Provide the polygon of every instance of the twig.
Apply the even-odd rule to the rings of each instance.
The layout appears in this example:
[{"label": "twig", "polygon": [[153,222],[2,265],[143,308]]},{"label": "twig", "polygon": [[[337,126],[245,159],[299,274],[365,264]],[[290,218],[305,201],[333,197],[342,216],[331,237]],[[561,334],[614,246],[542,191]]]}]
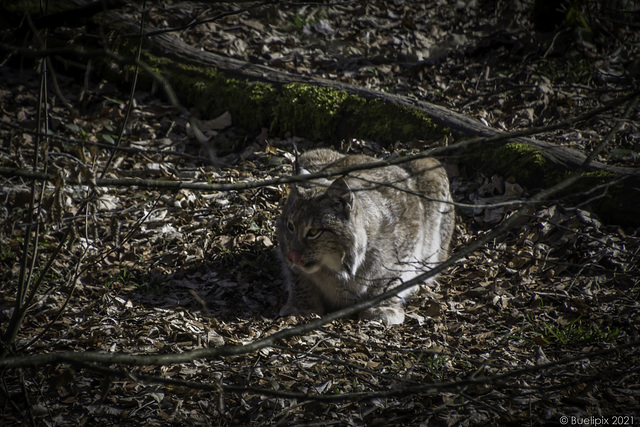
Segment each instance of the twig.
[{"label": "twig", "polygon": [[[17,292],[14,310],[8,325],[2,337],[2,349],[0,349],[0,355],[6,355],[16,338],[28,306],[25,300],[35,268],[38,251],[38,246],[40,230],[40,220],[36,221],[32,238],[32,227],[34,212],[37,219],[41,216],[45,185],[41,185],[37,203],[36,196],[37,181],[33,180],[31,184],[31,194],[26,219],[27,224],[26,229],[17,287]],[[45,58],[40,61],[41,68],[36,125],[38,129],[42,129],[44,134],[48,134],[48,99],[47,78],[48,62]],[[35,137],[32,170],[36,171],[38,167],[40,150],[42,145],[41,141],[46,138]],[[48,162],[45,148],[44,165],[44,173],[47,174]],[[29,254],[30,248],[32,246],[31,261],[29,266]],[[36,284],[33,288],[34,293],[40,287]],[[26,20],[33,26],[29,14]],[[46,48],[46,41],[41,41],[42,45]]]},{"label": "twig", "polygon": [[[34,206],[35,188],[37,179],[34,175],[32,186],[32,194],[28,216],[23,258],[18,285],[18,295],[15,308],[8,327],[5,331],[2,342],[3,346],[0,354],[5,355],[15,340],[19,329],[28,309],[32,303],[53,263],[58,256],[73,228],[74,224],[69,225],[55,250],[49,258],[47,263],[41,271],[38,279],[31,289],[28,296],[26,294],[36,262],[40,221],[36,221],[35,240],[30,269],[25,273],[33,219],[32,214]],[[42,62],[42,69],[37,128],[44,129],[44,134],[48,136],[48,124],[47,120],[48,114],[46,98],[47,94],[46,83],[47,57]],[[122,140],[130,112],[133,107],[133,97],[135,93],[136,79],[134,79],[130,93],[128,113],[124,119],[116,146],[118,146]],[[80,274],[75,274],[71,290],[65,303],[50,325],[61,315],[69,301],[78,278]],[[40,137],[37,135],[34,153],[33,172],[37,171],[38,163],[39,143]],[[77,212],[81,212],[87,208],[95,193],[95,189],[91,188],[90,195],[81,204]],[[38,206],[38,216],[39,218],[44,194],[44,184],[41,188]],[[105,175],[116,151],[114,151],[104,167],[101,177]],[[137,59],[139,59],[142,46],[142,38],[138,47]],[[45,152],[45,164],[43,173],[47,175],[47,161]],[[144,21],[141,19],[141,33],[144,27]],[[76,266],[77,273],[80,260],[78,260]],[[136,72],[138,65],[139,60],[136,60]],[[43,105],[45,110],[43,117],[42,110]],[[44,120],[44,127],[40,124]],[[28,346],[34,343],[33,339]]]},{"label": "twig", "polygon": [[111,9],[115,9],[126,6],[128,2],[121,0],[99,0],[88,4],[84,4],[72,9],[63,10],[63,11],[49,15],[43,16],[33,21],[36,28],[41,28],[56,27],[67,24],[80,23],[84,19],[89,18],[97,14]]},{"label": "twig", "polygon": [[[217,21],[226,17],[242,14],[255,9],[277,2],[273,0],[268,0],[257,4],[255,4],[245,8],[227,12],[220,13],[210,18],[202,20],[195,21],[185,25],[163,29],[156,29],[143,34],[140,36],[146,37],[150,37],[166,33],[179,32],[201,25]],[[243,0],[248,2],[254,0]]]},{"label": "twig", "polygon": [[[140,36],[136,52],[134,73],[130,88],[129,98],[124,118],[123,119],[114,148],[118,148],[122,143],[124,137],[124,133],[134,106],[134,97],[137,86],[138,77],[140,68],[138,64],[140,60],[144,38]],[[111,151],[99,178],[103,178],[107,172],[115,156],[116,151]],[[145,17],[147,13],[146,8],[146,0],[144,0],[142,6],[143,9],[140,20],[140,35],[144,34],[144,25]]]},{"label": "twig", "polygon": [[[81,146],[90,146],[127,153],[136,154],[159,155],[180,157],[199,162],[207,162],[207,159],[186,153],[173,150],[155,149],[147,149],[131,147],[125,147],[121,146],[117,147],[111,144],[108,144],[85,140],[76,139],[58,135],[46,135],[43,133],[36,130],[26,128],[22,126],[2,120],[0,120],[0,127],[18,130],[21,132],[29,134],[33,136],[48,136],[50,139]],[[64,155],[64,153],[55,153],[58,155]]]},{"label": "twig", "polygon": [[[187,189],[203,191],[228,191],[250,189],[268,186],[306,181],[315,179],[341,175],[360,170],[365,170],[401,164],[417,159],[441,155],[449,150],[458,150],[472,145],[503,141],[525,136],[529,136],[565,127],[586,120],[620,105],[638,98],[640,94],[640,89],[631,94],[620,97],[605,105],[559,123],[512,132],[498,133],[492,135],[467,139],[445,147],[435,147],[411,156],[402,156],[392,159],[353,165],[338,169],[318,172],[310,174],[290,176],[260,181],[210,184],[205,183],[126,178],[97,179],[95,185],[100,186],[113,186],[124,187],[137,186],[146,188],[165,189]],[[11,176],[19,176],[52,181],[55,177],[43,173],[23,170],[15,168],[0,167],[0,175]],[[177,102],[177,98],[164,78],[151,71],[154,76],[167,87],[167,94],[174,99],[176,107],[183,108]],[[582,167],[587,168],[594,162],[593,158],[583,160]],[[628,168],[627,174],[640,176],[640,170]],[[141,62],[140,65],[144,69],[149,68]],[[118,59],[124,60],[116,55]]]},{"label": "twig", "polygon": [[[373,306],[435,276],[485,245],[500,235],[507,232],[526,210],[526,205],[504,221],[492,231],[465,246],[447,260],[428,271],[383,293],[340,310],[328,314],[318,319],[276,333],[246,345],[202,349],[171,355],[140,355],[97,353],[93,352],[81,353],[69,352],[30,356],[18,360],[8,359],[0,360],[0,367],[21,366],[36,366],[43,363],[70,362],[77,360],[83,360],[102,363],[121,363],[137,365],[152,365],[170,363],[179,363],[207,357],[221,357],[252,353],[266,347],[271,346],[282,339],[304,334],[339,319],[348,317]],[[531,200],[544,200],[554,193],[564,190],[578,181],[580,175],[573,175],[560,183],[537,194]],[[33,364],[23,365],[29,361]]]},{"label": "twig", "polygon": [[594,161],[595,159],[604,148],[609,145],[611,141],[615,135],[621,128],[625,124],[627,119],[631,116],[631,114],[637,107],[640,100],[640,96],[636,92],[636,96],[629,100],[627,107],[624,112],[620,120],[615,120],[613,126],[607,134],[607,135],[594,149],[587,158],[585,162],[585,166]]},{"label": "twig", "polygon": [[[126,370],[110,368],[100,365],[97,361],[88,359],[66,360],[55,361],[69,363],[104,374],[129,378],[133,377],[137,379],[153,383],[182,386],[197,390],[217,392],[252,393],[268,396],[291,399],[324,401],[328,402],[358,400],[376,398],[400,397],[410,395],[419,395],[450,390],[454,391],[472,385],[485,385],[490,384],[496,386],[501,385],[508,386],[506,381],[526,374],[564,368],[569,365],[585,360],[589,360],[614,354],[618,354],[627,349],[637,352],[640,345],[640,341],[635,341],[614,347],[564,358],[554,362],[526,366],[522,368],[514,369],[504,373],[490,376],[478,376],[447,382],[435,382],[369,392],[357,392],[333,394],[312,394],[239,385],[211,384],[200,381],[193,381],[162,377],[141,373],[133,373]],[[515,385],[519,390],[524,387],[520,384]],[[74,353],[80,355],[84,353]]]}]

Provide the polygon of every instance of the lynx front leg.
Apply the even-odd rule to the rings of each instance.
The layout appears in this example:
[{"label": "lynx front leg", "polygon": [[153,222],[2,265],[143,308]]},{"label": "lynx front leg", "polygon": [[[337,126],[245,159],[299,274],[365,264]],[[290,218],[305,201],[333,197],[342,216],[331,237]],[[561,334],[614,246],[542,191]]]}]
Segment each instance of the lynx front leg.
[{"label": "lynx front leg", "polygon": [[[381,303],[380,306],[367,309],[361,312],[359,316],[362,319],[379,321],[388,326],[403,323],[405,317],[404,302],[405,304],[404,296],[408,296],[415,292],[415,287],[413,287],[400,293],[401,296],[395,296],[388,299]],[[393,280],[388,288],[392,288],[402,283],[400,280]]]},{"label": "lynx front leg", "polygon": [[321,315],[325,313],[321,295],[315,286],[306,279],[292,272],[287,281],[287,286],[288,298],[286,304],[279,310],[279,316],[296,315],[300,315],[314,313]]},{"label": "lynx front leg", "polygon": [[367,309],[361,312],[359,316],[362,319],[379,321],[388,326],[398,324],[404,323],[405,313],[403,305],[404,301],[398,297],[394,297],[388,300],[380,306]]},{"label": "lynx front leg", "polygon": [[392,325],[401,324],[404,322],[405,315],[403,307],[376,307],[365,310],[360,313],[360,318],[366,320],[374,320],[379,321],[383,323],[388,326]]}]

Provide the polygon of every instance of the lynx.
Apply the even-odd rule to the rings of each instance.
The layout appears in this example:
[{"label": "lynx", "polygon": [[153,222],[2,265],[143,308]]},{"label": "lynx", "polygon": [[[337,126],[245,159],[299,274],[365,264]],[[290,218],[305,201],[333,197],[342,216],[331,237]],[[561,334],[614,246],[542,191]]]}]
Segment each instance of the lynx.
[{"label": "lynx", "polygon": [[[357,171],[334,179],[318,179],[290,186],[290,192],[276,227],[288,299],[280,311],[280,316],[313,313],[322,314],[342,308],[381,293],[426,271],[446,259],[454,227],[454,211],[449,190],[448,178],[441,164],[435,159],[416,159],[402,165]],[[301,173],[310,173],[372,162],[377,159],[363,155],[344,155],[330,149],[316,149],[301,155],[297,164]],[[379,305],[360,312],[360,318],[378,320],[388,325],[404,323],[404,300],[416,291],[414,286]]]}]

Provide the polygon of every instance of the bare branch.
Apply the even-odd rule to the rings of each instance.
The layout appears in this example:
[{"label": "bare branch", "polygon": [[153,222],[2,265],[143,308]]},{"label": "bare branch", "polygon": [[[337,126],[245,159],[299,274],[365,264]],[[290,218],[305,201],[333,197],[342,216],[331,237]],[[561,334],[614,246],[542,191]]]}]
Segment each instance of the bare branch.
[{"label": "bare branch", "polygon": [[[104,363],[122,363],[136,365],[154,365],[170,363],[182,363],[201,358],[227,356],[252,353],[260,349],[274,345],[279,340],[307,333],[335,320],[350,316],[375,305],[438,274],[499,236],[508,231],[521,215],[525,214],[525,206],[504,221],[492,231],[477,239],[454,254],[446,261],[434,267],[428,271],[383,293],[340,310],[328,314],[318,319],[276,333],[247,345],[201,349],[173,355],[141,355],[98,353],[92,352],[82,353],[68,352],[29,356],[25,358],[9,358],[0,360],[0,367],[22,367],[64,362],[71,363],[78,361]],[[556,193],[569,187],[579,179],[579,175],[573,175],[562,182],[548,189],[542,191],[532,198],[535,201],[543,200]]]}]

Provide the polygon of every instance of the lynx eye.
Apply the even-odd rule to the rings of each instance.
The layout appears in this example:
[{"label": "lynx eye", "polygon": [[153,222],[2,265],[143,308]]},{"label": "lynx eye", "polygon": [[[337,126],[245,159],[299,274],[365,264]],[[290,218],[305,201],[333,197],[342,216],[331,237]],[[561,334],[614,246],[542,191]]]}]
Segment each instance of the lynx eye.
[{"label": "lynx eye", "polygon": [[295,227],[294,224],[290,221],[288,221],[286,225],[288,231],[292,233],[295,231]]},{"label": "lynx eye", "polygon": [[322,231],[318,229],[312,228],[307,231],[307,238],[311,239],[315,239],[316,238],[320,235]]}]

